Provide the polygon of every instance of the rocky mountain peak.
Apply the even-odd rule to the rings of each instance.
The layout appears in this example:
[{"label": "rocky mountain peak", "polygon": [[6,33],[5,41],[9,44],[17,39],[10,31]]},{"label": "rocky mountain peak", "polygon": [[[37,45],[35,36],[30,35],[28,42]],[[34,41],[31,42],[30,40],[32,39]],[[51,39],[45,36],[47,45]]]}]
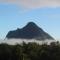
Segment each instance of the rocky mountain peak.
[{"label": "rocky mountain peak", "polygon": [[49,39],[50,40],[54,40],[49,34],[44,31],[43,30],[43,29],[39,27],[33,22],[29,22],[26,26],[21,29],[17,28],[19,29],[13,31],[9,31],[6,37],[7,38],[12,39],[10,38],[15,38],[28,39],[35,39],[44,40]]}]

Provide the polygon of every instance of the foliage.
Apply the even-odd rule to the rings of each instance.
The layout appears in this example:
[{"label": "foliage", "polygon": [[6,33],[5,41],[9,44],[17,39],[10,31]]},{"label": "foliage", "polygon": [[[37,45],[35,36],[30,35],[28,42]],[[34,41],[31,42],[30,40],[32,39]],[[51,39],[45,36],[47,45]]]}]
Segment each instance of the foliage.
[{"label": "foliage", "polygon": [[58,42],[54,43],[56,42],[54,42],[49,45],[46,44],[40,45],[36,43],[30,43],[26,44],[24,41],[22,44],[11,45],[5,44],[1,43],[3,44],[0,44],[0,60],[60,60],[60,43]]}]

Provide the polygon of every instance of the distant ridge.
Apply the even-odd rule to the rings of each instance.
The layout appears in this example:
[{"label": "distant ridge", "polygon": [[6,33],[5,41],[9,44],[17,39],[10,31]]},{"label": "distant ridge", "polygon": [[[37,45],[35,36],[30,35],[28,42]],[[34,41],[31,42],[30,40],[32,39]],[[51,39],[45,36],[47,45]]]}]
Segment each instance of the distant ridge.
[{"label": "distant ridge", "polygon": [[19,29],[13,31],[9,31],[6,37],[6,38],[10,39],[14,38],[21,39],[34,39],[43,40],[50,39],[48,40],[53,40],[55,39],[48,34],[49,33],[44,32],[42,28],[38,27],[34,22],[29,22],[26,26],[21,29],[17,28]]}]

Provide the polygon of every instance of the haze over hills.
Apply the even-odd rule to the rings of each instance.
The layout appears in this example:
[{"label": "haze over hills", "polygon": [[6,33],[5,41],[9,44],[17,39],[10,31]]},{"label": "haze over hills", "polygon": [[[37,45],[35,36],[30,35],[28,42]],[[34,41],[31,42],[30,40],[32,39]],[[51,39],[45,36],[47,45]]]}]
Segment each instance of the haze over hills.
[{"label": "haze over hills", "polygon": [[6,38],[10,39],[14,38],[15,39],[31,39],[44,40],[48,39],[49,40],[54,40],[54,38],[52,37],[41,28],[37,26],[34,22],[29,22],[26,26],[21,29],[17,28],[19,29],[13,31],[9,31],[7,35],[6,34]]}]

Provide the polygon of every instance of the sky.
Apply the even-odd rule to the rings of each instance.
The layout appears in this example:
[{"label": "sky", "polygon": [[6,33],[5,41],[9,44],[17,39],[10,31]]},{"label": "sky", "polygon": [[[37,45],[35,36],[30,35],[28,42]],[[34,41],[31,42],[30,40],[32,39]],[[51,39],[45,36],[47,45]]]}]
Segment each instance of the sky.
[{"label": "sky", "polygon": [[50,35],[56,39],[60,39],[60,0],[0,0],[0,39],[4,39],[9,31],[12,30],[16,30],[18,28],[23,28],[27,23],[32,21],[33,22],[34,22],[46,32],[50,34]]}]

